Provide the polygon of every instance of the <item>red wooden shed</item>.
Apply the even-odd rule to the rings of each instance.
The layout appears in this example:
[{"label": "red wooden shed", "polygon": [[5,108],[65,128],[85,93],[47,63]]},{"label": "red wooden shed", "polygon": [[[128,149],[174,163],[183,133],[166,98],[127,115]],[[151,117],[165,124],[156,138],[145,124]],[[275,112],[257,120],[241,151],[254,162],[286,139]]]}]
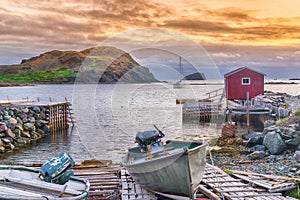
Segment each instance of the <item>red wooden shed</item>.
[{"label": "red wooden shed", "polygon": [[250,99],[260,94],[264,94],[264,78],[265,74],[258,72],[248,68],[249,67],[242,67],[226,74],[224,74],[225,82],[226,94],[226,98],[229,100],[237,99],[238,100],[246,100],[247,98],[247,92],[249,92],[249,99]]}]

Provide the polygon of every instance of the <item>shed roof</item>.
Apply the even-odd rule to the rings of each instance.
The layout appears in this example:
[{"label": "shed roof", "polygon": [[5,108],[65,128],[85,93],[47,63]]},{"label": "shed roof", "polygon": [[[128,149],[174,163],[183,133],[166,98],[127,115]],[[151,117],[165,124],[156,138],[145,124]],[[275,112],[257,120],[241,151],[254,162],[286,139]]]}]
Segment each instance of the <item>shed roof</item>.
[{"label": "shed roof", "polygon": [[263,75],[266,76],[266,74],[256,71],[245,66],[246,67],[241,67],[237,69],[232,71],[225,74],[224,73],[224,77],[227,77],[238,72],[243,70],[246,69],[250,70]]}]

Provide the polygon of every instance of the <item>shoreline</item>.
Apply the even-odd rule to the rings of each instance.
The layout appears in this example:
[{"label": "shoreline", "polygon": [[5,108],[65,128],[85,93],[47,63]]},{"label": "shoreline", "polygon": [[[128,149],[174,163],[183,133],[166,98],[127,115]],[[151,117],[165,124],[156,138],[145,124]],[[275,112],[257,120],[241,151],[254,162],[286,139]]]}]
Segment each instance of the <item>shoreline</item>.
[{"label": "shoreline", "polygon": [[4,82],[6,83],[0,83],[0,87],[16,87],[31,86],[35,86],[35,84],[33,83],[10,83]]}]

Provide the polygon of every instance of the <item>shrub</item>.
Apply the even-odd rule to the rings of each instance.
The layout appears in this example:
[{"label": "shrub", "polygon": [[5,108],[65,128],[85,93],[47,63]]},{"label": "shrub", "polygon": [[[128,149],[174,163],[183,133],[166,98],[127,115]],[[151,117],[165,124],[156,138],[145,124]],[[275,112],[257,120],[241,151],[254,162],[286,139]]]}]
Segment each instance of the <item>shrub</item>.
[{"label": "shrub", "polygon": [[294,111],[294,115],[300,117],[300,109],[298,109]]}]

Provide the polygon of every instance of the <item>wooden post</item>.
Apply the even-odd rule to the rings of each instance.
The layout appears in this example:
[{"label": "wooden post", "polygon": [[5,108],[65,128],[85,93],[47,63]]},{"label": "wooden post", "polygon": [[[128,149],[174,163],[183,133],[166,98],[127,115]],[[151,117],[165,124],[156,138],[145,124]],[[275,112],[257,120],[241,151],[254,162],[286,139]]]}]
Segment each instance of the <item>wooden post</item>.
[{"label": "wooden post", "polygon": [[249,92],[246,92],[246,99],[247,97],[246,104],[247,118],[247,131],[249,134],[250,130],[250,120],[249,105]]}]

